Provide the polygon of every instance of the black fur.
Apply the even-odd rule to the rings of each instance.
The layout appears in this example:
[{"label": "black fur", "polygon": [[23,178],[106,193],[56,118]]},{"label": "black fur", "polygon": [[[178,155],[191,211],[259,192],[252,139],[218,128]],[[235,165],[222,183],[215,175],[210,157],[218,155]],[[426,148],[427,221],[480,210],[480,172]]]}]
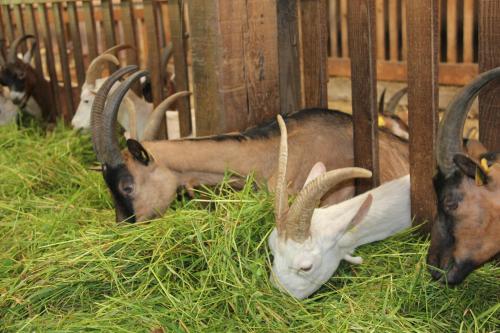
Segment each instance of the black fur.
[{"label": "black fur", "polygon": [[125,221],[131,223],[135,223],[136,221],[135,214],[131,198],[130,198],[120,190],[120,182],[126,181],[133,184],[133,177],[123,163],[116,167],[111,167],[107,165],[103,165],[103,176],[111,192],[115,206],[116,216],[117,222]]}]

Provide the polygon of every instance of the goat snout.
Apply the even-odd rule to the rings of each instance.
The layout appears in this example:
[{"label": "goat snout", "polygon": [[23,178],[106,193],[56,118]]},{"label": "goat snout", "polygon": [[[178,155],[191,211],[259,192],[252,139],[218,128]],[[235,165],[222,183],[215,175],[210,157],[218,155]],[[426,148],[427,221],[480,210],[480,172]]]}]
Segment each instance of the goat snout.
[{"label": "goat snout", "polygon": [[21,92],[13,90],[10,93],[10,99],[11,99],[13,103],[17,105],[22,103],[24,99],[25,95],[25,92]]}]

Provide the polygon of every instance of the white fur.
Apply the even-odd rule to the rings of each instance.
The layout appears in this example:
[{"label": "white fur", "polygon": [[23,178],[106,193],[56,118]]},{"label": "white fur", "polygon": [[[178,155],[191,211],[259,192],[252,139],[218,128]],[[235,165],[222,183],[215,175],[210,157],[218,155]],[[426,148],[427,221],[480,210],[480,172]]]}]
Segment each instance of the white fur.
[{"label": "white fur", "polygon": [[[15,121],[17,113],[19,110],[19,106],[13,103],[14,100],[20,101],[25,96],[25,92],[11,91],[6,87],[2,87],[0,95],[0,125],[4,125]],[[32,116],[37,119],[41,119],[42,116],[42,112],[40,107],[33,97],[30,97],[25,106],[23,110]]]},{"label": "white fur", "polygon": [[12,123],[15,121],[18,108],[17,107],[12,101],[7,98],[5,98],[3,94],[0,94],[0,125],[4,125]]},{"label": "white fur", "polygon": [[[304,299],[321,287],[335,272],[342,259],[352,263],[361,264],[363,258],[351,256],[356,248],[364,244],[384,239],[398,232],[411,226],[410,203],[410,179],[408,175],[384,184],[376,189],[329,207],[315,209],[312,218],[310,232],[311,236],[303,243],[298,243],[290,239],[279,238],[275,228],[269,237],[269,245],[274,257],[271,275],[271,280],[274,285],[299,299]],[[367,214],[362,222],[354,227],[350,225],[358,210],[369,194],[373,195],[373,202]]]}]

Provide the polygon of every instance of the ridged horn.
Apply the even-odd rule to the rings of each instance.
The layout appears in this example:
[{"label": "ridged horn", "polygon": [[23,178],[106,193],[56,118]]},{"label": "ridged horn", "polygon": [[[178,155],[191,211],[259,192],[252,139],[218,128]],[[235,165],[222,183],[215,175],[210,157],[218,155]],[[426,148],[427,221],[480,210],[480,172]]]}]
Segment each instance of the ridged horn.
[{"label": "ridged horn", "polygon": [[183,91],[174,94],[168,97],[155,108],[152,112],[145,127],[142,139],[141,141],[148,141],[155,140],[158,136],[162,121],[164,121],[166,116],[165,113],[174,102],[178,99],[187,96],[192,93],[188,91]]},{"label": "ridged horn", "polygon": [[102,143],[101,147],[102,151],[103,163],[111,167],[116,167],[124,162],[118,142],[118,139],[116,134],[117,118],[119,107],[125,95],[136,80],[140,79],[140,77],[148,75],[148,71],[139,71],[132,74],[124,81],[120,84],[116,90],[112,93],[104,107],[104,113],[102,127],[103,132],[101,137]]},{"label": "ridged horn", "polygon": [[130,49],[134,50],[135,48],[132,46],[128,44],[118,44],[104,51],[103,54],[111,54],[116,55],[117,53],[118,52],[125,49]]},{"label": "ridged horn", "polygon": [[93,146],[98,162],[104,163],[105,161],[103,143],[102,137],[104,132],[104,109],[106,102],[107,96],[113,85],[124,76],[138,70],[138,66],[132,65],[117,70],[107,79],[99,89],[92,105],[91,114],[91,131]]},{"label": "ridged horn", "polygon": [[20,44],[28,39],[36,39],[34,35],[23,35],[14,40],[11,45],[8,51],[7,57],[7,61],[11,63],[15,62],[17,58],[17,50]]},{"label": "ridged horn", "polygon": [[278,235],[284,235],[286,232],[285,228],[286,218],[286,214],[289,208],[288,203],[287,184],[286,180],[287,164],[288,153],[287,138],[287,130],[285,122],[281,115],[277,115],[277,120],[280,130],[281,135],[279,148],[278,171],[276,180],[275,195],[275,216]]},{"label": "ridged horn", "polygon": [[381,94],[379,101],[378,107],[378,111],[379,115],[382,115],[384,113],[385,99],[386,89],[385,87]]},{"label": "ridged horn", "polygon": [[449,175],[455,171],[456,167],[453,161],[454,154],[463,153],[462,138],[464,125],[467,117],[468,112],[473,101],[483,87],[493,80],[500,78],[500,66],[480,74],[477,78],[467,85],[459,92],[448,106],[440,123],[438,130],[436,155],[438,167],[444,175]]},{"label": "ridged horn", "polygon": [[95,85],[97,79],[100,78],[101,74],[104,69],[105,63],[112,63],[117,66],[120,64],[118,59],[114,55],[105,53],[100,55],[93,59],[88,68],[86,74],[86,79],[85,84],[90,85]]},{"label": "ridged horn", "polygon": [[387,107],[383,113],[387,115],[394,115],[396,111],[396,109],[402,97],[407,93],[408,87],[404,87],[395,93],[390,99],[387,104]]},{"label": "ridged horn", "polygon": [[372,176],[371,171],[365,169],[353,167],[349,167],[330,171],[319,176],[306,185],[299,193],[291,207],[287,215],[286,230],[286,235],[295,241],[301,243],[305,241],[310,236],[310,226],[311,220],[314,210],[318,205],[320,200],[326,193],[337,185],[344,181],[355,178],[368,178]]}]

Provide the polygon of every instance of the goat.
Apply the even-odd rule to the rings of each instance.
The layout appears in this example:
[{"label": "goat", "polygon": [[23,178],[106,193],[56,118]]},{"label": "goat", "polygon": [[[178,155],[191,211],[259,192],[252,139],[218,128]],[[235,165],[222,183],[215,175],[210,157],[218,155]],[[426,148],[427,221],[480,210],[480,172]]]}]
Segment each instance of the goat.
[{"label": "goat", "polygon": [[[52,101],[46,96],[46,92],[50,90],[50,85],[41,74],[37,73],[30,63],[37,45],[35,37],[31,35],[24,35],[14,40],[7,53],[7,60],[0,54],[0,84],[8,88],[9,93],[4,96],[21,109],[35,118],[53,121],[54,111],[52,105]],[[17,57],[17,51],[21,43],[29,39],[35,39],[31,46],[24,55],[22,60]]]},{"label": "goat", "polygon": [[388,102],[386,109],[385,106],[385,99],[386,89],[384,89],[381,95],[379,102],[379,108],[378,106],[379,116],[378,121],[379,127],[385,129],[389,132],[395,135],[403,140],[408,141],[409,139],[408,115],[408,111],[397,113],[396,110],[398,104],[400,100],[407,92],[408,87],[405,87],[395,93]]},{"label": "goat", "polygon": [[4,93],[4,89],[2,88],[0,92],[0,125],[4,125],[12,123],[15,121],[17,113],[18,113],[18,108],[11,100],[6,97]]},{"label": "goat", "polygon": [[[184,187],[189,190],[198,185],[216,185],[222,180],[227,169],[236,173],[232,178],[235,187],[242,186],[245,176],[253,172],[259,185],[267,185],[272,191],[276,182],[277,165],[273,158],[277,153],[279,146],[279,131],[276,120],[243,132],[190,139],[150,141],[127,140],[127,149],[121,153],[114,130],[117,114],[122,99],[135,80],[147,75],[146,71],[135,72],[137,67],[129,66],[114,73],[98,91],[92,110],[91,130],[94,149],[98,160],[102,165],[103,176],[114,201],[117,221],[127,220],[131,222],[146,220],[163,214],[175,197],[178,187]],[[286,117],[292,145],[288,177],[291,191],[296,192],[301,188],[313,163],[321,159],[329,169],[353,166],[352,119],[349,115],[327,109],[311,109],[301,111]],[[381,132],[379,143],[381,159],[381,181],[385,182],[408,173],[408,146],[390,134]],[[349,182],[344,182],[325,198],[325,203],[341,201],[354,195],[354,185]],[[105,102],[111,86],[123,76],[132,73],[114,92]]]},{"label": "goat", "polygon": [[438,202],[438,213],[431,230],[431,244],[427,258],[432,278],[452,285],[460,283],[474,270],[492,259],[500,253],[500,152],[489,152],[479,141],[469,142],[465,150],[463,146],[462,135],[468,111],[474,99],[483,87],[491,81],[500,78],[500,66],[481,74],[458,93],[448,107],[439,125],[436,149],[436,156],[438,168],[437,173],[434,177],[434,187]]},{"label": "goat", "polygon": [[275,209],[276,227],[270,235],[268,242],[274,258],[270,278],[273,284],[299,299],[306,298],[318,289],[333,275],[342,259],[352,263],[360,264],[363,258],[351,256],[356,248],[364,244],[387,238],[395,233],[411,226],[410,207],[410,182],[409,175],[391,181],[363,194],[326,208],[316,208],[321,198],[332,188],[341,182],[355,178],[371,178],[371,171],[359,168],[344,168],[327,172],[324,164],[319,162],[312,168],[303,189],[299,192],[294,203],[289,209],[285,182],[286,176],[288,150],[286,125],[279,115],[278,120],[281,131],[281,139],[279,159],[278,183],[275,195]]}]

